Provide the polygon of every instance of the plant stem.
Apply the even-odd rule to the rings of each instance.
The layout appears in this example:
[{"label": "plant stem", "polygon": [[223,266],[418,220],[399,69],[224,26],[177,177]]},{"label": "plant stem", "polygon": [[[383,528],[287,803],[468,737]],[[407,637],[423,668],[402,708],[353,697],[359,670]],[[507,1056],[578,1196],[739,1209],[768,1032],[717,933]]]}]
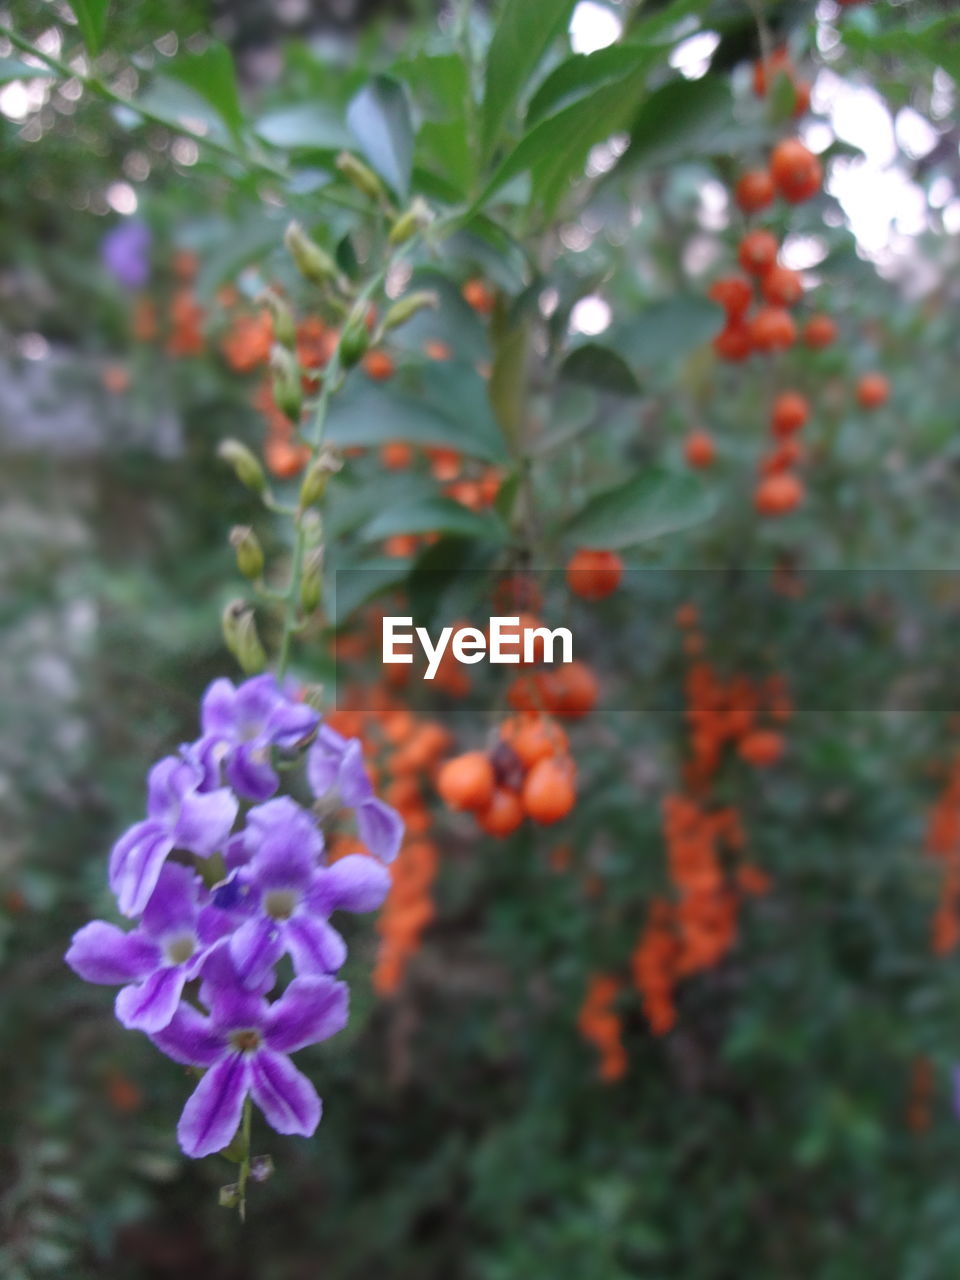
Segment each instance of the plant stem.
[{"label": "plant stem", "polygon": [[249,1177],[251,1166],[251,1143],[252,1109],[251,1100],[248,1095],[244,1102],[243,1116],[241,1127],[243,1153],[239,1168],[237,1187],[238,1197],[238,1210],[241,1221],[245,1221],[246,1205],[246,1185]]}]

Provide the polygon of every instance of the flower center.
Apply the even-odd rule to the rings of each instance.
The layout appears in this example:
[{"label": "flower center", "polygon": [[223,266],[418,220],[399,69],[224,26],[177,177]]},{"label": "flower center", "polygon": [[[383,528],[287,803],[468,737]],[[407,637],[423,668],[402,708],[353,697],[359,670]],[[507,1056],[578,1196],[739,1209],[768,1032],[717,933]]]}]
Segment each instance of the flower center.
[{"label": "flower center", "polygon": [[298,896],[294,890],[273,890],[267,892],[264,897],[264,910],[271,917],[278,920],[288,920],[297,906]]},{"label": "flower center", "polygon": [[252,1052],[259,1047],[261,1040],[259,1031],[255,1029],[243,1029],[231,1033],[230,1040],[234,1048],[242,1052]]},{"label": "flower center", "polygon": [[184,963],[192,957],[196,949],[195,939],[191,936],[187,935],[167,941],[165,948],[166,955],[171,965],[179,965]]}]

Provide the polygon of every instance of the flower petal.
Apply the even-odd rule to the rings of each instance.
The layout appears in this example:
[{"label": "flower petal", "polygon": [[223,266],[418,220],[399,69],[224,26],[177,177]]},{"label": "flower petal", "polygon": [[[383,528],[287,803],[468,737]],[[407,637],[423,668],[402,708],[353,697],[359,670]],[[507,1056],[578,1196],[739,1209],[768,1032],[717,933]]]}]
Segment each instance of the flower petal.
[{"label": "flower petal", "polygon": [[270,715],[264,732],[269,740],[283,750],[291,750],[315,729],[319,721],[319,713],[307,704],[290,701],[285,698],[277,703]]},{"label": "flower petal", "polygon": [[217,1029],[257,1028],[262,1024],[268,1008],[262,996],[274,985],[275,976],[271,970],[256,991],[241,985],[230,951],[229,941],[225,940],[214,945],[203,965],[200,1000],[210,1010],[213,1022]]},{"label": "flower petal", "polygon": [[358,739],[352,739],[347,742],[341,761],[338,779],[338,787],[342,803],[347,807],[354,808],[372,799],[373,793],[372,784],[363,761],[362,746]]},{"label": "flower petal", "polygon": [[204,736],[226,737],[232,735],[235,724],[235,706],[237,691],[233,683],[228,678],[219,678],[211,683],[204,694],[201,703],[201,728]]},{"label": "flower petal", "polygon": [[319,798],[331,790],[336,783],[339,775],[341,761],[348,741],[329,726],[322,725],[315,741],[308,751],[306,771],[309,784],[314,795]]},{"label": "flower petal", "polygon": [[295,978],[276,1002],[271,1005],[263,1025],[266,1044],[279,1053],[292,1053],[308,1045],[318,1043],[331,1037],[344,1028],[347,1022],[349,1009],[349,991],[346,984],[329,976],[304,978]]},{"label": "flower petal", "polygon": [[250,810],[247,818],[248,830],[256,849],[250,865],[250,877],[264,890],[272,888],[307,890],[323,847],[323,839],[312,815],[290,797],[281,797]]},{"label": "flower petal", "polygon": [[168,1025],[176,1012],[182,994],[186,975],[181,965],[159,969],[142,983],[126,986],[119,992],[115,1004],[116,1016],[124,1027],[150,1032],[159,1031]]},{"label": "flower petal", "polygon": [[232,936],[229,943],[230,953],[239,981],[246,987],[252,989],[259,988],[284,952],[283,926],[270,917],[262,915],[245,921]]},{"label": "flower petal", "polygon": [[118,984],[131,982],[152,973],[161,962],[160,948],[138,930],[126,932],[104,921],[93,921],[75,933],[65,957],[66,962],[84,981],[103,984]]},{"label": "flower petal", "polygon": [[173,833],[176,846],[202,856],[208,856],[222,846],[230,832],[238,811],[238,802],[230,788],[220,788],[206,793],[188,791],[183,794],[179,813]]},{"label": "flower petal", "polygon": [[226,775],[231,786],[243,797],[260,802],[268,800],[278,790],[279,778],[270,761],[270,748],[262,743],[253,742],[240,745],[231,752],[227,762]]},{"label": "flower petal", "polygon": [[111,852],[109,868],[109,882],[122,913],[129,916],[138,915],[146,905],[155,887],[165,860],[174,847],[173,841],[164,825],[156,820],[149,819],[134,825],[116,844]]},{"label": "flower petal", "polygon": [[198,1158],[220,1151],[231,1142],[240,1124],[244,1100],[249,1090],[250,1079],[249,1060],[240,1052],[228,1054],[213,1066],[201,1080],[184,1107],[177,1129],[177,1136],[184,1153],[191,1157]]},{"label": "flower petal", "polygon": [[397,811],[381,799],[373,797],[362,803],[356,811],[357,830],[360,838],[371,854],[385,863],[390,863],[396,858],[402,842],[405,830],[404,820]]},{"label": "flower petal", "polygon": [[391,886],[391,877],[385,866],[374,858],[361,854],[351,854],[343,857],[329,867],[321,869],[317,874],[309,896],[310,908],[326,917],[337,909],[355,912],[367,912],[381,906]]},{"label": "flower petal", "polygon": [[293,960],[294,968],[298,976],[306,976],[327,974],[337,971],[344,963],[347,953],[346,945],[341,935],[324,918],[303,913],[296,915],[287,921],[284,932],[286,947]]},{"label": "flower petal", "polygon": [[174,1061],[188,1066],[210,1067],[225,1054],[225,1038],[217,1030],[210,1019],[204,1016],[189,1004],[181,1003],[168,1024],[160,1030],[150,1033],[150,1038],[159,1049]]},{"label": "flower petal", "polygon": [[198,890],[202,882],[191,867],[168,861],[163,865],[154,890],[144,909],[142,923],[147,933],[161,939],[172,934],[185,934],[192,933],[197,914]]},{"label": "flower petal", "polygon": [[322,1104],[311,1082],[285,1056],[262,1047],[252,1057],[250,1063],[250,1093],[273,1129],[282,1134],[293,1134],[309,1137],[315,1132],[322,1113]]}]

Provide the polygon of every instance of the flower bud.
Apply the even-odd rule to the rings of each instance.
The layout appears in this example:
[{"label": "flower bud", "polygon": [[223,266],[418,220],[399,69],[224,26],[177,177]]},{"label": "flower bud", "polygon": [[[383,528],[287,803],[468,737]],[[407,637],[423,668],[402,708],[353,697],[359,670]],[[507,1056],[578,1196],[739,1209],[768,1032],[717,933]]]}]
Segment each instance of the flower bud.
[{"label": "flower bud", "polygon": [[323,712],[324,708],[324,690],[322,685],[311,683],[304,685],[301,695],[303,702],[307,705],[318,711]]},{"label": "flower bud", "polygon": [[218,455],[232,467],[237,477],[244,486],[256,493],[263,495],[267,488],[267,479],[259,461],[248,447],[235,439],[228,439],[221,442],[218,448]]},{"label": "flower bud", "polygon": [[318,511],[308,510],[301,515],[300,526],[304,538],[305,546],[309,549],[319,546],[323,535],[323,521]]},{"label": "flower bud", "polygon": [[218,1202],[220,1207],[232,1209],[237,1207],[240,1203],[240,1191],[239,1184],[233,1183],[221,1187],[219,1191],[219,1198]]},{"label": "flower bud", "polygon": [[271,351],[270,364],[273,376],[273,397],[277,406],[291,422],[299,422],[303,399],[303,395],[299,365],[293,353],[284,346],[275,344]]},{"label": "flower bud", "polygon": [[432,212],[422,197],[417,196],[405,212],[400,215],[393,223],[388,238],[390,244],[395,246],[407,242],[416,234],[430,223],[432,219]]},{"label": "flower bud", "polygon": [[300,584],[300,602],[304,613],[311,614],[316,610],[320,602],[322,591],[323,547],[317,547],[307,555],[305,559]]},{"label": "flower bud", "polygon": [[344,151],[339,154],[336,161],[337,168],[357,190],[369,198],[378,202],[386,197],[386,193],[383,184],[375,172],[361,160],[350,152]]},{"label": "flower bud", "polygon": [[320,501],[324,495],[330,476],[341,470],[342,462],[332,451],[325,450],[314,462],[307,471],[302,482],[299,500],[300,509],[304,510]]},{"label": "flower bud", "polygon": [[225,608],[222,619],[223,635],[226,646],[246,674],[257,674],[266,667],[266,655],[257,633],[253,610],[243,599],[231,601]]},{"label": "flower bud", "polygon": [[297,222],[290,222],[284,237],[284,243],[298,270],[306,279],[317,285],[324,285],[336,277],[337,269],[333,259],[308,236]]},{"label": "flower bud", "polygon": [[341,362],[345,368],[350,368],[359,362],[369,347],[370,337],[365,317],[354,312],[348,319],[342,331],[339,346]]},{"label": "flower bud", "polygon": [[438,299],[435,293],[427,291],[416,291],[401,298],[390,307],[383,318],[382,327],[384,331],[401,326],[422,310],[437,307]]},{"label": "flower bud", "polygon": [[272,288],[264,291],[262,299],[269,309],[271,314],[273,333],[276,341],[284,347],[292,351],[296,348],[296,326],[292,312],[287,303]]},{"label": "flower bud", "polygon": [[235,526],[230,533],[230,541],[235,551],[237,566],[242,575],[251,580],[258,580],[262,575],[264,567],[264,555],[258,539],[252,528],[248,526]]}]

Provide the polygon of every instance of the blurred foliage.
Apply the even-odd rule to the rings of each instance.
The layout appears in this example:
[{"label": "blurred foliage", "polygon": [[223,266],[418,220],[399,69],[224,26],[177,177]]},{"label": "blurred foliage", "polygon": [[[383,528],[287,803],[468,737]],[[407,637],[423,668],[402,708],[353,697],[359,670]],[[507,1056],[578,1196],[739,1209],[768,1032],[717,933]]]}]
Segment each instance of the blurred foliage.
[{"label": "blurred foliage", "polygon": [[[718,323],[706,280],[732,263],[743,219],[715,198],[785,130],[747,88],[758,35],[749,8],[724,0],[630,6],[624,42],[585,56],[565,40],[572,2],[396,9],[337,43],[317,36],[311,7],[286,43],[258,5],[88,4],[102,83],[134,111],[73,80],[3,76],[31,99],[0,97],[0,455],[0,928],[3,1061],[0,1271],[5,1280],[115,1278],[474,1280],[617,1280],[633,1277],[941,1280],[960,1271],[958,1137],[950,1094],[960,1000],[957,959],[928,953],[938,880],[922,851],[924,818],[950,756],[955,664],[948,634],[921,629],[910,660],[925,681],[923,706],[896,697],[904,667],[864,624],[837,628],[847,649],[819,649],[798,618],[775,629],[776,652],[761,651],[740,598],[720,593],[707,630],[711,658],[730,671],[780,664],[796,676],[798,706],[785,763],[768,775],[727,779],[774,890],[745,909],[734,954],[682,987],[678,1028],[654,1038],[632,997],[621,1000],[629,1074],[604,1086],[575,1020],[591,972],[625,970],[650,897],[667,886],[659,801],[676,783],[683,731],[682,666],[672,612],[688,569],[899,569],[905,600],[910,570],[952,567],[957,548],[957,215],[956,18],[949,3],[761,6],[796,62],[921,114],[938,139],[923,157],[899,148],[895,162],[924,196],[925,229],[871,262],[831,195],[771,212],[771,229],[814,247],[815,308],[835,317],[841,338],[825,352],[798,349],[769,370],[718,363],[708,345]],[[328,568],[370,571],[330,621],[368,626],[361,597],[440,568],[434,617],[455,617],[461,568],[511,562],[518,494],[531,483],[541,567],[559,566],[580,539],[623,548],[628,567],[664,571],[664,598],[638,610],[632,588],[582,616],[576,635],[614,693],[576,736],[581,801],[564,827],[491,842],[444,818],[437,917],[398,997],[383,1003],[369,991],[373,931],[351,938],[352,1025],[304,1064],[325,1096],[325,1119],[312,1142],[269,1137],[279,1174],[257,1192],[245,1231],[215,1205],[224,1167],[182,1159],[172,1129],[187,1086],[179,1070],[112,1020],[110,992],[83,987],[61,963],[71,932],[112,908],[104,883],[105,855],[121,826],[138,815],[146,764],[195,731],[196,696],[226,665],[216,618],[238,585],[225,533],[250,519],[249,501],[214,456],[226,434],[262,446],[251,378],[228,369],[218,345],[227,322],[216,292],[234,283],[249,304],[268,280],[302,301],[280,240],[291,215],[300,218],[350,275],[384,251],[334,160],[344,146],[367,158],[401,204],[418,194],[459,227],[416,258],[412,283],[436,289],[440,305],[395,334],[396,377],[384,386],[358,376],[334,407],[330,438],[344,447],[400,440],[451,447],[501,469],[508,501],[483,514],[444,504],[425,466],[386,476],[370,451],[331,483]],[[131,336],[131,300],[102,267],[99,243],[128,198],[153,231],[151,298],[169,305],[178,250],[199,256],[204,352],[180,361]],[[817,400],[806,505],[783,522],[758,521],[751,506],[766,404],[786,361],[796,385]],[[82,37],[65,4],[10,3],[10,28],[76,72]],[[687,80],[670,55],[701,27],[720,36],[709,73]],[[693,426],[708,426],[721,456],[705,479],[683,469],[682,440]],[[853,403],[855,377],[877,367],[892,380],[892,403],[872,418]],[[908,1126],[911,1063],[933,1063],[932,1124]],[[536,327],[531,383],[516,439],[510,362]],[[385,560],[383,538],[435,529],[451,536],[416,559]],[[331,680],[330,628],[310,633],[298,674]],[[480,276],[500,293],[491,324],[464,303],[460,286]],[[600,297],[613,322],[595,334],[576,327],[577,303]],[[468,746],[490,721],[455,705],[444,716]],[[273,74],[256,74],[249,59],[261,39],[283,55]],[[828,137],[827,167],[857,161],[855,147]],[[574,850],[570,870],[558,875],[548,856],[560,839]],[[858,688],[885,690],[881,706],[856,709]],[[262,531],[272,556],[285,554],[280,526]],[[450,362],[424,359],[424,343],[447,343]],[[828,681],[850,696],[817,701]],[[238,77],[223,38],[242,52]]]}]

